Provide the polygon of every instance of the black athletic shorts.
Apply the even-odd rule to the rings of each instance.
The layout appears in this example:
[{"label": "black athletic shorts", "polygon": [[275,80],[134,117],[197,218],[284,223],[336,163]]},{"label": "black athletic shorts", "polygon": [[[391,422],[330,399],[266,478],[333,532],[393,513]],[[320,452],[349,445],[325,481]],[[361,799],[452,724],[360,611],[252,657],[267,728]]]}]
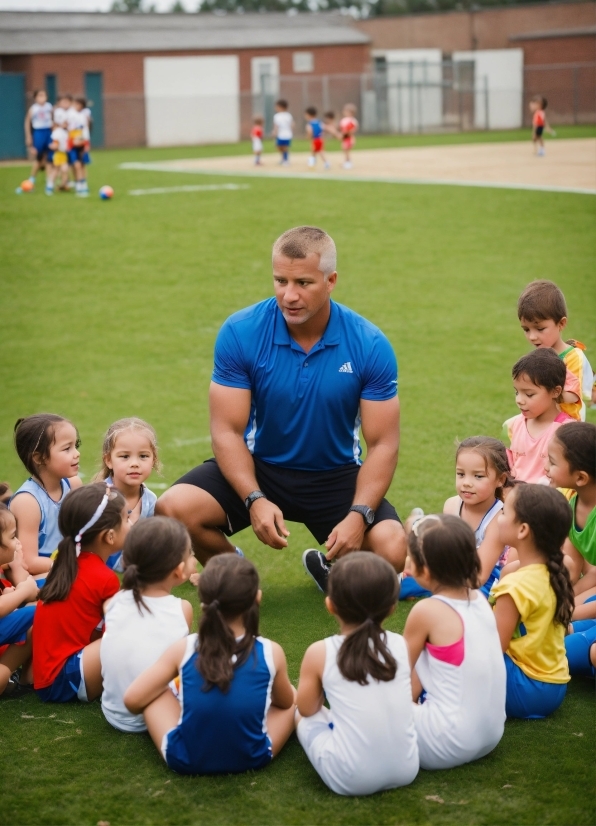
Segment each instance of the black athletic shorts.
[{"label": "black athletic shorts", "polygon": [[538,126],[536,127],[535,128],[535,133],[537,137],[541,137],[543,133],[544,129],[544,127],[542,126]]},{"label": "black athletic shorts", "polygon": [[[287,469],[255,459],[255,468],[259,489],[283,511],[284,519],[304,524],[321,545],[325,542],[333,528],[346,517],[353,502],[359,468],[356,464],[345,465],[329,471],[303,471]],[[214,497],[226,513],[228,523],[218,527],[229,536],[251,525],[250,517],[243,502],[221,473],[216,461],[213,457],[187,473],[173,484],[190,484],[205,490]],[[373,525],[386,520],[401,521],[394,507],[384,498],[376,511]]]}]

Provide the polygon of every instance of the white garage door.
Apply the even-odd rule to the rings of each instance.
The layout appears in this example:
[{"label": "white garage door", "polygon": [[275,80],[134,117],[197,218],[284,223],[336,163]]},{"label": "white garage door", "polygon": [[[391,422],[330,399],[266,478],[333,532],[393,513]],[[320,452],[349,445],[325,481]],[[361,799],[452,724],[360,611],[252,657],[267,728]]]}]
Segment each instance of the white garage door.
[{"label": "white garage door", "polygon": [[166,146],[221,142],[234,142],[239,140],[239,69],[237,56],[208,56],[204,57],[153,57],[144,59],[144,78],[147,142],[149,146]]}]

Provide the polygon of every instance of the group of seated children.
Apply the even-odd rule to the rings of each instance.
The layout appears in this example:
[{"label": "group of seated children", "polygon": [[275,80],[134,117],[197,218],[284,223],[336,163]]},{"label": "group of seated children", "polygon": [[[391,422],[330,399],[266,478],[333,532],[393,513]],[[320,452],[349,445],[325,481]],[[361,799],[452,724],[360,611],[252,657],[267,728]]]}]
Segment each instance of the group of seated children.
[{"label": "group of seated children", "polygon": [[[374,554],[354,551],[330,566],[324,605],[337,621],[339,633],[311,645],[304,654],[297,691],[289,681],[283,649],[259,634],[260,581],[255,566],[238,552],[212,558],[198,577],[189,534],[178,521],[153,514],[156,499],[144,483],[159,464],[155,431],[138,418],[121,419],[109,428],[102,446],[102,468],[95,480],[83,487],[78,476],[79,442],[76,426],[58,415],[40,414],[21,419],[15,425],[15,447],[30,476],[6,505],[0,503],[0,644],[0,691],[7,699],[34,690],[43,702],[100,699],[105,718],[116,730],[149,733],[168,767],[182,774],[231,773],[264,767],[278,754],[294,729],[310,762],[330,789],[341,795],[363,795],[412,783],[419,769],[447,769],[475,760],[494,750],[503,735],[506,717],[542,719],[561,706],[571,674],[595,677],[596,654],[596,426],[582,420],[582,405],[594,377],[580,347],[561,342],[567,314],[562,294],[552,282],[537,281],[527,287],[519,301],[520,324],[536,349],[514,364],[513,383],[520,413],[506,425],[511,447],[484,435],[465,439],[456,449],[456,496],[447,500],[442,515],[413,514],[408,525],[408,555],[401,596],[425,596],[410,610],[403,636],[382,629],[400,595],[400,580],[389,563]],[[197,580],[201,611],[198,634],[192,634],[192,605],[171,592],[188,579]]]},{"label": "group of seated children", "polygon": [[[310,106],[305,110],[306,132],[311,142],[311,153],[308,159],[308,166],[314,168],[319,157],[322,162],[325,170],[331,167],[324,153],[326,135],[340,140],[344,156],[343,169],[352,169],[351,151],[355,143],[355,135],[359,127],[356,117],[356,105],[348,103],[344,106],[339,124],[336,124],[335,114],[329,110],[320,120],[316,107]],[[288,109],[288,101],[281,99],[275,103],[275,114],[273,120],[273,134],[280,157],[280,165],[289,166],[289,154],[294,133],[294,120]],[[251,136],[254,160],[256,166],[262,165],[263,140],[264,136],[264,117],[256,116],[253,120]]]},{"label": "group of seated children", "polygon": [[[39,90],[34,93],[34,102],[28,111],[25,120],[25,132],[26,144],[34,159],[29,181],[34,187],[38,171],[45,167],[46,175],[45,195],[53,195],[56,189],[65,191],[74,187],[76,195],[80,197],[87,197],[89,193],[86,175],[86,167],[90,162],[89,152],[92,117],[85,98],[62,95],[54,107],[48,100],[45,90]],[[71,185],[70,177],[71,173],[74,180]]]}]

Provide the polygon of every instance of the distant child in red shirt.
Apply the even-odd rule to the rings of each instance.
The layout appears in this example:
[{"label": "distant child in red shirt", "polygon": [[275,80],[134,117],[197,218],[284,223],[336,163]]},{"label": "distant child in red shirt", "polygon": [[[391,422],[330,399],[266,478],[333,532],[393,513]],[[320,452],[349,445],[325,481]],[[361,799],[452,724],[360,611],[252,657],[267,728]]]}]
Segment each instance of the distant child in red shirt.
[{"label": "distant child in red shirt", "polygon": [[311,140],[311,154],[308,160],[309,167],[315,167],[318,155],[323,162],[325,169],[329,169],[330,165],[326,159],[324,152],[324,125],[318,117],[316,108],[313,106],[305,109],[306,131]]},{"label": "distant child in red shirt", "polygon": [[532,114],[532,139],[534,147],[534,154],[540,156],[544,156],[545,152],[544,146],[543,133],[545,129],[552,135],[557,135],[548,124],[545,113],[548,103],[545,97],[538,95],[533,98],[530,102],[529,107]]},{"label": "distant child in red shirt", "polygon": [[110,555],[122,548],[129,528],[125,498],[114,488],[98,482],[79,488],[66,495],[59,516],[59,525],[63,538],[59,543],[57,557],[42,589],[33,624],[34,647],[33,656],[34,689],[43,702],[67,702],[76,698],[90,702],[102,693],[100,646],[104,614],[104,603],[118,592],[120,584],[116,575],[105,563]]},{"label": "distant child in red shirt", "polygon": [[339,131],[341,135],[341,144],[345,159],[343,165],[344,170],[352,168],[352,164],[350,158],[350,153],[355,143],[355,134],[358,130],[359,126],[358,122],[355,116],[358,108],[353,104],[346,104],[342,111],[342,117],[339,124]]},{"label": "distant child in red shirt", "polygon": [[253,126],[251,130],[252,147],[253,151],[255,165],[262,165],[261,157],[263,149],[263,142],[262,142],[264,131],[263,127],[264,121],[263,117],[258,116],[253,119]]}]

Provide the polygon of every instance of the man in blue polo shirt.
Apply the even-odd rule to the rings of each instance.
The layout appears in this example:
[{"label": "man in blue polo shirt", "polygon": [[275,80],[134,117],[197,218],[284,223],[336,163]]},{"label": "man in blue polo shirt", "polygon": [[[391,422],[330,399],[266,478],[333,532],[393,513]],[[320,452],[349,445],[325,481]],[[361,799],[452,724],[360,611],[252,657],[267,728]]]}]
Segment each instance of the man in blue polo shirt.
[{"label": "man in blue polo shirt", "polygon": [[[303,563],[320,588],[325,591],[331,561],[360,548],[381,555],[401,572],[406,554],[405,534],[394,507],[384,498],[396,469],[399,441],[399,403],[397,395],[397,363],[391,345],[379,329],[348,308],[330,300],[337,280],[335,243],[325,232],[315,227],[298,227],[284,233],[275,243],[272,254],[275,296],[234,314],[222,326],[215,345],[215,362],[210,390],[211,434],[215,457],[185,475],[157,501],[156,512],[180,519],[190,531],[196,555],[203,564],[213,555],[238,550],[225,538],[251,525],[260,541],[277,549],[288,546],[285,519],[303,523],[326,549],[326,554],[310,549],[303,554]],[[367,446],[366,460],[361,461],[360,428]]]}]

